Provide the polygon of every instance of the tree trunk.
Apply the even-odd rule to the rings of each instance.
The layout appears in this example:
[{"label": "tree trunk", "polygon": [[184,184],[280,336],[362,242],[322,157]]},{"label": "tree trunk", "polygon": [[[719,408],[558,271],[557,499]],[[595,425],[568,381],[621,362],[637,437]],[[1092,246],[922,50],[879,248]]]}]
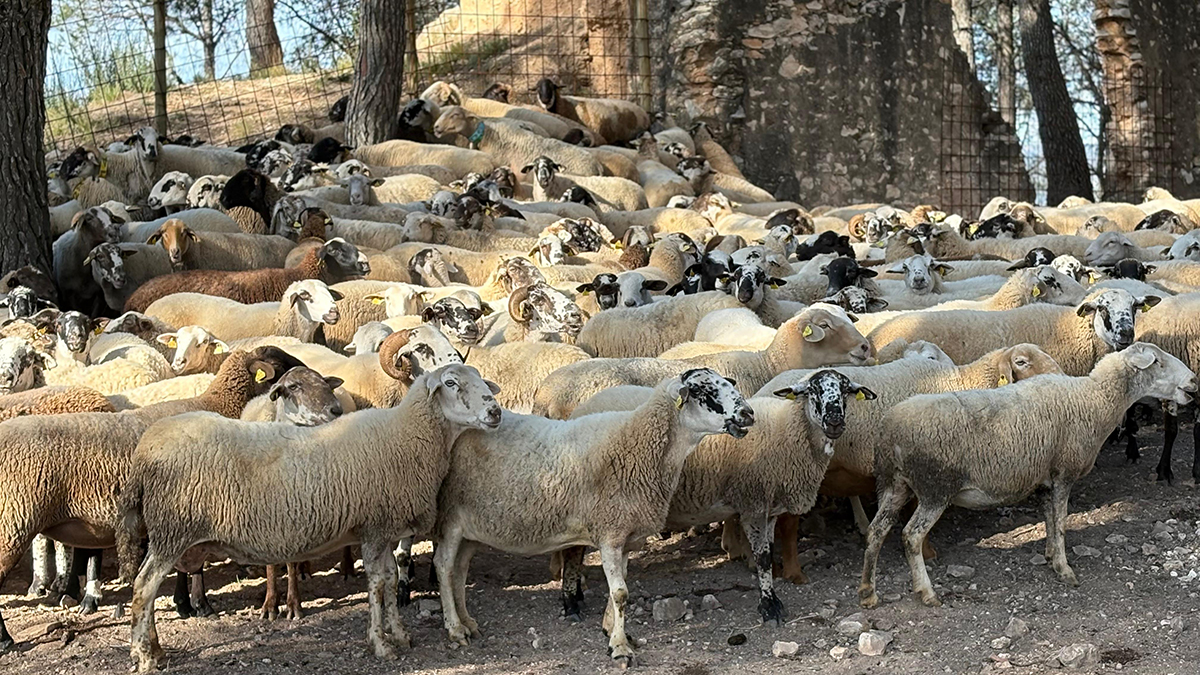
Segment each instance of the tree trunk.
[{"label": "tree trunk", "polygon": [[1152,183],[1151,155],[1142,150],[1154,147],[1154,113],[1145,80],[1145,65],[1141,58],[1142,48],[1126,14],[1124,5],[1110,0],[1098,0],[1093,16],[1096,29],[1096,45],[1102,59],[1105,105],[1101,114],[1108,112],[1107,120],[1102,115],[1105,165],[1106,169],[1102,184],[1106,199],[1140,201],[1140,193]]},{"label": "tree trunk", "polygon": [[1020,10],[1021,38],[1027,78],[1039,125],[1039,134],[1047,169],[1047,204],[1055,204],[1072,195],[1094,199],[1086,155],[1078,122],[1068,91],[1055,46],[1049,0],[1022,0]]},{"label": "tree trunk", "polygon": [[405,43],[405,0],[362,0],[360,12],[360,43],[353,83],[347,108],[346,127],[347,144],[356,146],[381,142],[388,138],[394,119],[398,112],[404,82],[403,75]]},{"label": "tree trunk", "polygon": [[998,30],[997,50],[998,74],[998,99],[1000,115],[1004,121],[1015,127],[1015,83],[1016,79],[1013,40],[1013,13],[1011,0],[997,0]]},{"label": "tree trunk", "polygon": [[200,10],[200,31],[204,53],[204,77],[207,82],[216,80],[215,65],[215,56],[216,44],[213,14],[213,0],[202,0]]},{"label": "tree trunk", "polygon": [[6,93],[0,102],[0,206],[0,274],[30,264],[51,275],[51,235],[48,212],[47,189],[43,136],[45,120],[44,85],[51,4],[49,0],[0,0],[0,90]]},{"label": "tree trunk", "polygon": [[966,57],[971,70],[975,72],[975,59],[971,18],[971,0],[951,0],[952,20],[954,38],[960,49]]},{"label": "tree trunk", "polygon": [[274,19],[275,0],[247,0],[246,16],[247,28],[247,42],[250,58],[251,76],[268,76],[283,73],[283,52]]}]

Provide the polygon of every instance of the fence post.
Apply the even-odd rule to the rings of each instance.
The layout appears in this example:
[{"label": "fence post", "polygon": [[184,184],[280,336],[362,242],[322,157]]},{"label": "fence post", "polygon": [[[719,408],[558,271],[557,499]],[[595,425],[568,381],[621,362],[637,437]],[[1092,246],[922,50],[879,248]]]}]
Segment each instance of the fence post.
[{"label": "fence post", "polygon": [[167,100],[166,61],[166,0],[154,0],[154,28],[153,32],[154,50],[155,127],[160,136],[166,136],[168,132]]},{"label": "fence post", "polygon": [[405,14],[406,24],[404,42],[405,40],[405,56],[404,65],[407,89],[409,93],[415,97],[419,92],[419,84],[418,61],[416,45],[416,39],[418,30],[415,10],[416,0],[405,0]]},{"label": "fence post", "polygon": [[637,65],[637,79],[636,96],[638,104],[646,110],[650,110],[652,97],[651,84],[651,62],[649,32],[648,0],[633,0],[634,27],[633,38],[634,54]]}]

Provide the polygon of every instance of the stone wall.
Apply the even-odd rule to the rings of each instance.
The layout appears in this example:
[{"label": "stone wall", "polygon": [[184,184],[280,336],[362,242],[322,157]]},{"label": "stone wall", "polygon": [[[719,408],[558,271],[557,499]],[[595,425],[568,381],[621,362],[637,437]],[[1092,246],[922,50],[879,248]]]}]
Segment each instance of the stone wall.
[{"label": "stone wall", "polygon": [[808,206],[873,201],[938,203],[942,208],[971,212],[997,193],[1028,199],[1033,194],[1013,133],[986,104],[982,90],[953,41],[949,5],[940,0],[746,0],[651,0],[657,104],[684,120],[704,119],[715,126],[750,178],[781,198],[796,199]]}]

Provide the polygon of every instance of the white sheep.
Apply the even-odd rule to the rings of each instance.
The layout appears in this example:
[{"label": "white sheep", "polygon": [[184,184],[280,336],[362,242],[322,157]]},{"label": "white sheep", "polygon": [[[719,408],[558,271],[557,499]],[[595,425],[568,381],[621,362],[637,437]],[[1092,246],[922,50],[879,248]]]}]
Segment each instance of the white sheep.
[{"label": "white sheep", "polygon": [[691,339],[700,320],[709,313],[718,310],[743,306],[737,299],[721,291],[712,291],[668,299],[638,307],[614,308],[597,314],[585,323],[579,335],[578,346],[594,356],[617,358],[655,356],[673,346]]},{"label": "white sheep", "polygon": [[[878,606],[875,575],[880,546],[905,505],[915,496],[919,504],[904,530],[905,551],[912,574],[914,589],[927,606],[941,605],[929,580],[920,548],[927,534],[951,503],[977,510],[1021,501],[1040,488],[1047,489],[1045,556],[1061,580],[1075,587],[1079,581],[1067,561],[1065,536],[1070,490],[1077,481],[1091,471],[1102,445],[1132,404],[1145,396],[1186,405],[1197,390],[1196,375],[1177,359],[1152,344],[1138,343],[1102,358],[1087,376],[1045,375],[996,389],[916,396],[894,406],[879,429],[886,437],[876,464],[876,475],[880,478],[879,509],[870,526],[859,597],[864,608]],[[934,432],[938,442],[928,442]]]},{"label": "white sheep", "polygon": [[172,171],[163,174],[151,189],[147,199],[147,205],[153,209],[162,209],[169,215],[188,207],[188,195],[191,188],[194,184],[192,177],[185,173],[177,171]]},{"label": "white sheep", "polygon": [[559,164],[567,173],[583,176],[599,176],[604,174],[603,166],[586,149],[510,127],[487,122],[458,106],[444,108],[434,127],[435,133],[439,138],[458,135],[468,138],[472,146],[488,154],[499,164],[517,168],[528,165],[539,156],[546,155]]},{"label": "white sheep", "polygon": [[1119,232],[1105,232],[1088,246],[1082,258],[1087,264],[1098,267],[1114,265],[1121,260],[1129,258],[1144,261],[1154,261],[1161,260],[1162,256],[1158,251],[1145,249],[1135,244],[1126,234]]},{"label": "white sheep", "polygon": [[188,191],[186,202],[189,208],[194,209],[204,208],[216,210],[220,210],[220,195],[230,176],[225,175],[204,175],[195,179]]},{"label": "white sheep", "polygon": [[290,284],[279,302],[244,304],[223,297],[194,293],[176,293],[165,296],[151,303],[144,313],[172,325],[180,326],[195,325],[202,326],[219,339],[228,342],[239,339],[265,335],[281,335],[295,337],[304,342],[312,342],[323,324],[336,324],[340,317],[334,302],[342,298],[341,294],[315,279],[306,279]]},{"label": "white sheep", "polygon": [[400,140],[392,140],[376,144],[358,147],[354,151],[354,157],[371,166],[387,167],[420,164],[432,164],[445,167],[459,177],[471,173],[490,174],[496,167],[496,163],[488,153],[448,145],[426,144]]}]

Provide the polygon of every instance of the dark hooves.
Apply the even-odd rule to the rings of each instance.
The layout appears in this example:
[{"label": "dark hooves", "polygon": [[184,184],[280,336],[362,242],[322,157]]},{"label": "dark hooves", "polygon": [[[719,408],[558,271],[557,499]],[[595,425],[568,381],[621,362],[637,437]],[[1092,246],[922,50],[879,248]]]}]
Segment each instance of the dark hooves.
[{"label": "dark hooves", "polygon": [[410,587],[407,581],[399,583],[397,591],[397,602],[399,606],[408,606],[411,602],[411,592]]},{"label": "dark hooves", "polygon": [[1172,469],[1166,468],[1167,469],[1160,468],[1157,472],[1156,481],[1166,481],[1169,485],[1173,483],[1174,477]]},{"label": "dark hooves", "polygon": [[196,618],[196,611],[189,605],[176,605],[176,611],[178,616],[183,619]]},{"label": "dark hooves", "polygon": [[216,615],[216,612],[207,601],[197,605],[195,615],[199,618],[203,618]]},{"label": "dark hooves", "polygon": [[97,598],[86,594],[80,604],[79,613],[82,615],[89,615],[98,612],[99,606],[99,602]]},{"label": "dark hooves", "polygon": [[763,598],[760,602],[759,611],[763,621],[764,625],[773,628],[777,628],[783,624],[786,616],[786,611],[783,604],[777,596],[773,595],[768,598]]}]

